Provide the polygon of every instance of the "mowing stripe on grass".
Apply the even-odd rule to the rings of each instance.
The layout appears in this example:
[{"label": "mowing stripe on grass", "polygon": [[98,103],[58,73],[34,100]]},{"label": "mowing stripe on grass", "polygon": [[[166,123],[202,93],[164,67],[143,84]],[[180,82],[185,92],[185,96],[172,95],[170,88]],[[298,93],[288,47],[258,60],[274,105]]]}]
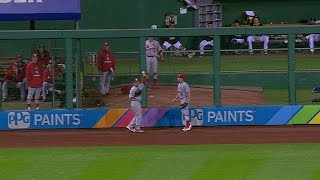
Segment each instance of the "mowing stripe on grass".
[{"label": "mowing stripe on grass", "polygon": [[315,179],[311,177],[320,177],[316,175],[319,171],[320,165],[314,158],[320,158],[320,154],[314,149],[309,149],[301,150],[299,146],[296,150],[296,148],[291,146],[287,146],[287,150],[286,148],[285,152],[283,148],[279,149],[279,152],[274,152],[274,155],[270,153],[271,154],[265,154],[264,163],[260,167],[255,169],[254,173],[246,179],[257,179],[261,180],[280,179],[296,180],[309,179]]},{"label": "mowing stripe on grass", "polygon": [[[190,179],[198,180],[199,179],[208,179],[209,176],[211,180],[212,179],[228,179],[232,180],[237,179],[245,179],[253,173],[254,173],[256,169],[260,167],[264,162],[264,158],[255,157],[251,157],[239,155],[236,155],[239,153],[235,152],[233,154],[225,153],[222,152],[221,154],[216,154],[215,156],[208,157],[207,162],[203,164],[201,168],[194,172]],[[224,155],[220,155],[222,154],[226,154]]]},{"label": "mowing stripe on grass", "polygon": [[82,179],[173,179],[263,179],[319,179],[320,166],[319,162],[320,156],[320,144],[269,144],[265,145],[259,144],[243,145],[216,145],[160,146],[122,147],[104,147],[58,148],[0,149],[0,179]]},{"label": "mowing stripe on grass", "polygon": [[[156,156],[142,169],[135,175],[133,176],[132,180],[149,179],[173,179],[171,180],[180,179],[186,179],[192,175],[198,168],[202,167],[202,164],[206,161],[207,157],[203,155],[202,151],[187,152],[181,151],[177,151],[171,153],[161,152]],[[147,176],[146,178],[146,174],[150,174]]]},{"label": "mowing stripe on grass", "polygon": [[289,123],[290,124],[307,124],[316,114],[319,110],[320,106],[310,105],[305,105],[291,120]]}]

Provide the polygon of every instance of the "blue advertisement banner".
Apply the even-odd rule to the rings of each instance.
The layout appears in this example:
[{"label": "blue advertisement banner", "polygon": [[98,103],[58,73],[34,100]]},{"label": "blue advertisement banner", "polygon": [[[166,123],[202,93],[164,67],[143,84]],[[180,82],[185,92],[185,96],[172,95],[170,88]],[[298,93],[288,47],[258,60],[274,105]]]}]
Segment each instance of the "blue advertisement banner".
[{"label": "blue advertisement banner", "polygon": [[[190,118],[194,126],[216,126],[239,125],[286,125],[301,108],[303,106],[241,106],[237,107],[216,107],[190,108]],[[170,109],[154,126],[182,126],[184,122],[182,119],[180,109]]]},{"label": "blue advertisement banner", "polygon": [[[309,105],[302,106],[299,105],[295,106],[244,106],[222,107],[202,107],[190,108],[190,118],[193,126],[235,126],[242,125],[246,126],[265,125],[277,125],[300,124],[320,124],[320,106],[313,105]],[[15,111],[0,111],[0,130],[33,129],[48,129],[71,128],[91,128],[126,127],[135,116],[131,109],[76,109],[74,110],[47,110]],[[180,108],[145,108],[143,111],[141,126],[146,127],[182,127],[185,123],[182,117]]]},{"label": "blue advertisement banner", "polygon": [[79,20],[81,17],[81,13],[80,0],[23,0],[0,0],[0,20],[3,21],[31,20]]},{"label": "blue advertisement banner", "polygon": [[106,114],[107,110],[105,109],[96,109],[94,110],[53,110],[47,111],[49,110],[29,111],[1,111],[0,116],[5,118],[1,118],[0,125],[0,130],[13,129],[45,129],[68,128],[93,128],[96,123]]}]

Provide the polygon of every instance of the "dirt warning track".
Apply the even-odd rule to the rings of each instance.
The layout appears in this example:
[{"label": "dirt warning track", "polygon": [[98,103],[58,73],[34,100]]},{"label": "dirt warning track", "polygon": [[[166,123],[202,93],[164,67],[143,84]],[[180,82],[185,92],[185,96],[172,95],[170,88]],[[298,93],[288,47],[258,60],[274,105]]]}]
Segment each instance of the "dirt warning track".
[{"label": "dirt warning track", "polygon": [[255,126],[209,127],[205,128],[201,127],[196,127],[188,132],[181,131],[181,128],[145,128],[145,133],[132,133],[127,130],[122,128],[102,129],[83,129],[61,130],[22,130],[0,131],[0,147],[68,147],[91,146],[117,146],[162,145],[180,145],[203,144],[251,144],[282,143],[320,143],[320,126],[311,125],[295,126]]}]

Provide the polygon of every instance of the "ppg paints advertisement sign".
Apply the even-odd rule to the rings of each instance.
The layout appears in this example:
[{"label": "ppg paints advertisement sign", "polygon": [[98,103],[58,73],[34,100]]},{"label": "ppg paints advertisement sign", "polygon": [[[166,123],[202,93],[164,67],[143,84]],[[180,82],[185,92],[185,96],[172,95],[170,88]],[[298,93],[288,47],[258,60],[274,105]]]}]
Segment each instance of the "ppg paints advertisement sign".
[{"label": "ppg paints advertisement sign", "polygon": [[49,129],[54,128],[52,129],[59,128],[91,128],[95,125],[95,121],[90,117],[101,117],[105,114],[106,110],[97,110],[93,111],[79,110],[55,110],[51,111],[15,111],[7,112],[6,121],[7,119],[6,127],[1,124],[0,129]]},{"label": "ppg paints advertisement sign", "polygon": [[244,109],[233,110],[229,109],[218,109],[212,108],[214,109],[200,108],[190,109],[190,115],[193,125],[202,125],[206,126],[219,125],[226,125],[230,124],[237,125],[250,125],[254,123],[255,121],[255,116],[256,110],[252,108]]},{"label": "ppg paints advertisement sign", "polygon": [[80,0],[0,0],[0,20],[3,21],[31,20],[79,20],[81,17],[81,13]]},{"label": "ppg paints advertisement sign", "polygon": [[[0,130],[35,129],[79,128],[121,128],[126,127],[135,116],[131,109],[78,109],[76,110],[49,110],[15,111],[0,111]],[[247,125],[276,125],[299,124],[320,124],[320,106],[316,105],[308,105],[302,106],[299,105],[295,106],[252,106],[230,107],[212,107],[190,108],[190,118],[194,126],[212,126]],[[141,126],[144,127],[178,127],[183,125],[182,115],[179,108],[143,108]]]}]

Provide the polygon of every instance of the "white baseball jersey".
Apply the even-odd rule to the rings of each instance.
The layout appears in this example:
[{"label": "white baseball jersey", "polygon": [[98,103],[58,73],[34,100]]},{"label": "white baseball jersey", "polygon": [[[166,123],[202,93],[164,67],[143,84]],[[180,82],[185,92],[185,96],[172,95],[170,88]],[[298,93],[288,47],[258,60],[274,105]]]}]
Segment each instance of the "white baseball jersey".
[{"label": "white baseball jersey", "polygon": [[142,82],[138,87],[134,86],[132,86],[132,88],[130,90],[129,95],[129,99],[131,99],[133,101],[141,102],[142,97],[141,96],[142,91],[144,87],[144,85]]},{"label": "white baseball jersey", "polygon": [[161,47],[158,41],[155,40],[151,41],[147,40],[145,43],[146,47],[146,56],[155,56],[155,58],[158,54],[158,53],[161,49]]},{"label": "white baseball jersey", "polygon": [[188,92],[190,92],[190,90],[189,85],[185,82],[184,81],[178,84],[178,91],[181,104],[182,103],[187,102],[185,103],[189,103],[188,100],[189,102]]}]

